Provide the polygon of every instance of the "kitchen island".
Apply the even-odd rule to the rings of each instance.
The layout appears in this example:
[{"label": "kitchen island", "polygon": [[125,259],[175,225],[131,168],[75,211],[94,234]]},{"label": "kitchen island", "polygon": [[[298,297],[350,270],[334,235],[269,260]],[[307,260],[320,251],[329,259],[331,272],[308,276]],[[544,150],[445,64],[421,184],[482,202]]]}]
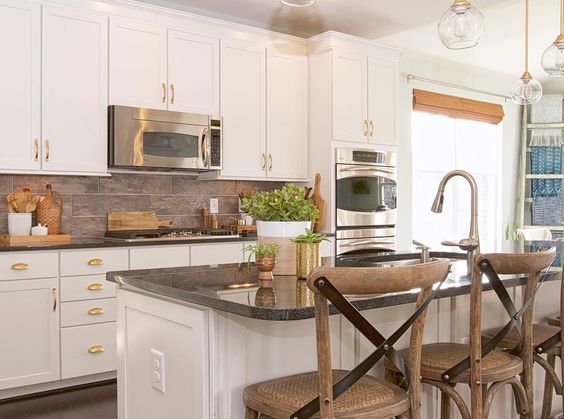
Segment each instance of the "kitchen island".
[{"label": "kitchen island", "polygon": [[[245,418],[241,392],[246,385],[267,379],[316,369],[315,329],[313,315],[313,295],[303,280],[288,276],[275,277],[271,287],[258,286],[255,266],[245,264],[229,264],[108,273],[108,280],[118,283],[118,377],[119,417],[140,419],[157,417],[178,418]],[[469,280],[464,260],[453,261],[452,273],[431,305],[425,331],[425,342],[463,340],[467,333]],[[411,314],[416,293],[402,293],[359,297],[351,296],[354,305],[384,334],[390,334]],[[358,334],[346,319],[333,311],[330,321],[332,336],[332,360],[334,368],[350,369],[372,351],[372,346]],[[384,259],[414,259],[419,255],[406,253],[392,256],[375,256],[353,259],[324,258],[323,265],[330,266],[382,266]],[[484,297],[484,309],[493,315],[484,317],[484,328],[503,324],[502,308],[491,291]],[[424,388],[423,415],[427,418],[437,418],[437,396],[431,388]],[[549,292],[543,298],[550,299],[551,311],[557,311],[558,298],[554,285],[559,286],[560,271],[547,276]],[[511,394],[499,394],[493,408],[505,413],[501,417],[507,417]],[[524,283],[524,277],[504,277],[503,281],[517,298],[520,294],[519,286]],[[520,244],[521,251],[534,250],[539,244]],[[401,348],[407,346],[406,337],[395,346]],[[376,367],[374,373],[381,374],[381,367]],[[490,290],[489,284],[485,283],[484,290]],[[438,253],[431,256],[448,256]]]}]

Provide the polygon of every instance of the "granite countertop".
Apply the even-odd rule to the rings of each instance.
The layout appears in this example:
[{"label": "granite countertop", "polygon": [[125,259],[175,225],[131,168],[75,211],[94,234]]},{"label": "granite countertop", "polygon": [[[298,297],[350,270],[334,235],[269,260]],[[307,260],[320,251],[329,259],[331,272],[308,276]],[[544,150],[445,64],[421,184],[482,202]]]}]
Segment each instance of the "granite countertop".
[{"label": "granite countertop", "polygon": [[[219,236],[217,238],[197,239],[198,238],[188,239],[174,239],[168,240],[164,239],[133,242],[117,241],[107,240],[101,237],[87,238],[73,238],[70,243],[31,245],[20,245],[14,246],[4,245],[0,245],[0,252],[26,251],[49,250],[65,250],[95,248],[128,247],[147,246],[173,245],[192,244],[204,244],[242,242],[250,242],[257,241],[257,237],[237,237],[227,238]],[[322,233],[329,237],[334,237],[334,233]]]},{"label": "granite countertop", "polygon": [[86,238],[72,239],[71,243],[52,244],[36,245],[6,246],[0,245],[0,252],[26,251],[49,250],[81,249],[94,248],[128,247],[147,246],[173,245],[192,244],[206,244],[256,241],[257,237],[222,238],[220,235],[218,238],[208,239],[175,239],[169,240],[161,239],[153,241],[126,242],[105,240],[102,238]]},{"label": "granite countertop", "polygon": [[[192,303],[251,318],[276,321],[305,319],[314,317],[313,292],[308,289],[305,281],[293,276],[276,276],[271,287],[262,287],[258,284],[256,267],[252,264],[225,264],[227,265],[184,267],[163,269],[111,272],[107,273],[107,280],[118,283],[124,289],[143,292],[184,302]],[[416,291],[358,297],[350,296],[354,306],[360,310],[365,310],[404,304],[415,302],[417,295]],[[466,260],[458,260],[453,262],[451,274],[439,292],[438,298],[470,294],[470,279],[466,272]],[[358,258],[323,258],[322,265],[359,267],[372,266],[385,260],[397,260],[419,258],[419,253],[399,253],[392,255],[365,255],[364,262]],[[555,242],[516,242],[517,251],[526,252],[533,251],[542,246],[558,246],[557,252],[564,253],[564,246]],[[506,286],[521,286],[527,279],[523,276],[507,276],[502,279]],[[466,254],[456,253],[430,252],[432,257],[449,257],[455,259],[464,259]],[[560,271],[547,275],[547,280],[558,280],[561,276]],[[491,290],[490,283],[484,283],[484,290]],[[336,311],[331,305],[331,313],[335,315]]]}]

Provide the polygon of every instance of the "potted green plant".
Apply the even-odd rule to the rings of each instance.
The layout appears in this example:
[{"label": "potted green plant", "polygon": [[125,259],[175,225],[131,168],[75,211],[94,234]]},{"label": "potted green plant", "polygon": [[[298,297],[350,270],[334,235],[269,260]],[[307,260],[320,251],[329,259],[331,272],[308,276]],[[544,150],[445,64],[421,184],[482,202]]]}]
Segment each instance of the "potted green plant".
[{"label": "potted green plant", "polygon": [[313,223],[319,216],[319,210],[305,196],[304,189],[290,183],[281,188],[271,191],[257,192],[241,198],[241,209],[256,219],[258,242],[263,243],[276,242],[282,245],[274,273],[278,275],[296,275],[295,243],[291,239],[304,233],[307,228],[311,228]]},{"label": "potted green plant", "polygon": [[259,271],[258,277],[259,281],[269,281],[273,280],[273,270],[275,267],[277,259],[277,255],[281,246],[276,243],[263,243],[265,244],[248,245],[242,250],[249,253],[248,262],[250,263],[252,256],[255,255],[255,263]]},{"label": "potted green plant", "polygon": [[296,244],[296,269],[298,278],[302,279],[307,278],[310,273],[315,267],[319,266],[321,261],[320,254],[320,242],[328,240],[325,234],[318,233],[314,233],[313,230],[308,228],[305,233],[298,236],[293,240]]}]

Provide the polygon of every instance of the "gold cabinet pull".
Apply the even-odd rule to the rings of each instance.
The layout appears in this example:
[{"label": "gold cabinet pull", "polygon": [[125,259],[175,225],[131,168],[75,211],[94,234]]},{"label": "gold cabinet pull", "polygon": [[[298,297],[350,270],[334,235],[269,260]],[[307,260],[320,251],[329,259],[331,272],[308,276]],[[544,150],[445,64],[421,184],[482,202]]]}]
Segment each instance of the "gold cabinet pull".
[{"label": "gold cabinet pull", "polygon": [[11,266],[11,270],[17,271],[22,270],[27,270],[29,269],[29,265],[27,263],[23,263],[16,263],[12,265]]},{"label": "gold cabinet pull", "polygon": [[263,163],[261,171],[262,170],[266,170],[267,161],[266,158],[266,153],[262,153],[262,159]]},{"label": "gold cabinet pull", "polygon": [[174,84],[171,83],[170,87],[171,91],[171,98],[170,103],[173,104],[174,104],[175,97],[175,93]]},{"label": "gold cabinet pull", "polygon": [[88,261],[87,264],[91,266],[96,266],[103,265],[104,263],[103,259],[99,258],[93,258]]},{"label": "gold cabinet pull", "polygon": [[162,83],[162,88],[163,92],[162,103],[166,103],[166,83]]},{"label": "gold cabinet pull", "polygon": [[57,290],[56,288],[52,288],[52,298],[53,302],[52,311],[55,312],[57,308]]},{"label": "gold cabinet pull", "polygon": [[94,308],[90,308],[92,309],[88,310],[88,315],[94,316],[96,315],[100,315],[104,313],[104,309],[101,307],[96,307]]},{"label": "gold cabinet pull", "polygon": [[103,289],[104,287],[105,286],[101,283],[93,283],[88,285],[87,289],[91,291],[98,291]]},{"label": "gold cabinet pull", "polygon": [[45,139],[45,148],[46,152],[45,157],[45,161],[49,161],[50,157],[50,144],[49,139]]},{"label": "gold cabinet pull", "polygon": [[374,136],[374,124],[372,120],[370,120],[370,135],[371,137]]},{"label": "gold cabinet pull", "polygon": [[268,156],[269,161],[269,165],[268,170],[271,171],[272,171],[273,161],[272,154],[269,153]]},{"label": "gold cabinet pull", "polygon": [[94,345],[88,349],[88,353],[93,354],[100,353],[104,352],[104,348],[103,345]]},{"label": "gold cabinet pull", "polygon": [[34,161],[38,161],[39,159],[39,139],[34,139]]},{"label": "gold cabinet pull", "polygon": [[368,121],[366,120],[365,119],[363,124],[364,128],[364,136],[367,136],[368,134],[368,129],[369,131],[368,125]]}]

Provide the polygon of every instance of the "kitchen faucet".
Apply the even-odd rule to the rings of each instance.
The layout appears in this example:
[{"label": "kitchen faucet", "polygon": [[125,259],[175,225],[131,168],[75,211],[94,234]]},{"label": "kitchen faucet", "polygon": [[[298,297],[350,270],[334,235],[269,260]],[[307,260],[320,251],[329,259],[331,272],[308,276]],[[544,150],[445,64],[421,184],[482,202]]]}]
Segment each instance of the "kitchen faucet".
[{"label": "kitchen faucet", "polygon": [[444,194],[444,190],[447,183],[450,179],[456,176],[460,176],[466,179],[470,185],[471,193],[471,213],[469,237],[461,240],[458,243],[450,241],[444,241],[440,244],[447,246],[456,246],[467,252],[467,257],[468,275],[472,272],[475,256],[480,253],[480,248],[478,228],[478,190],[476,182],[473,176],[468,172],[461,170],[455,170],[446,174],[442,179],[439,185],[431,210],[436,213],[441,213],[443,208]]}]

